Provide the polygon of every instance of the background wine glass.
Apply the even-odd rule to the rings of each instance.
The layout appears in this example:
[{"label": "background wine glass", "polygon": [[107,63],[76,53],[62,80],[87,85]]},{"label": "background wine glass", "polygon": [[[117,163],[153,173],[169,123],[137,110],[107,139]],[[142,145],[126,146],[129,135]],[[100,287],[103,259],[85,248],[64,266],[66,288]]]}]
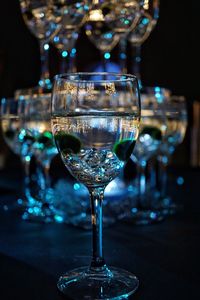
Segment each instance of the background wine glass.
[{"label": "background wine glass", "polygon": [[7,98],[3,98],[1,101],[1,123],[3,135],[4,139],[9,147],[14,153],[20,157],[23,166],[24,172],[24,199],[18,199],[18,206],[14,204],[13,208],[21,208],[21,209],[25,207],[33,204],[34,200],[31,196],[30,187],[30,163],[32,155],[31,147],[32,143],[32,139],[31,138],[24,129],[23,124],[23,113],[24,99]]},{"label": "background wine glass", "polygon": [[181,96],[171,96],[165,101],[164,108],[166,113],[167,127],[167,133],[162,145],[158,159],[159,159],[159,170],[162,175],[157,177],[161,178],[159,182],[160,190],[161,203],[164,210],[165,214],[173,214],[177,211],[178,207],[173,201],[168,194],[167,189],[167,183],[168,179],[167,172],[167,168],[172,156],[178,145],[182,143],[184,139],[186,131],[187,125],[187,114],[186,101],[185,97]]},{"label": "background wine glass", "polygon": [[52,7],[52,13],[54,17],[55,26],[59,26],[59,29],[56,34],[52,39],[53,44],[55,45],[59,52],[61,60],[60,73],[63,73],[75,71],[75,66],[74,61],[75,63],[76,50],[74,46],[78,38],[78,33],[80,28],[85,22],[87,18],[90,9],[92,5],[92,0],[67,1],[57,0],[51,0]]},{"label": "background wine glass", "polygon": [[106,24],[110,27],[112,31],[120,35],[119,47],[120,55],[119,59],[120,63],[120,68],[122,73],[126,73],[127,70],[126,61],[127,36],[130,31],[134,29],[137,24],[138,21],[140,16],[140,5],[141,1],[137,0],[119,1],[109,0],[102,4],[102,10],[105,11],[105,20]]},{"label": "background wine glass", "polygon": [[24,109],[24,122],[23,127],[31,138],[32,142],[31,149],[32,155],[34,156],[36,165],[36,174],[34,191],[33,198],[35,199],[34,206],[26,209],[23,215],[23,219],[28,220],[46,222],[56,221],[58,219],[58,210],[56,210],[53,204],[54,196],[53,190],[51,187],[51,181],[49,173],[51,161],[53,157],[57,154],[57,150],[53,140],[53,137],[51,131],[50,116],[50,112],[51,94],[34,94],[34,90],[32,90],[32,96],[25,100]]},{"label": "background wine glass", "polygon": [[149,187],[147,179],[147,165],[149,160],[158,155],[162,142],[165,137],[167,128],[166,125],[166,120],[163,108],[157,102],[156,98],[152,96],[146,95],[142,95],[141,100],[142,106],[141,115],[140,132],[136,146],[133,153],[136,159],[133,160],[136,162],[137,168],[137,174],[136,183],[138,187],[138,199],[137,206],[132,208],[131,212],[131,216],[132,222],[139,225],[142,224],[149,224],[157,222],[162,220],[164,216],[160,210],[156,207],[154,199],[150,194],[151,192],[148,191]]},{"label": "background wine glass", "polygon": [[111,30],[106,23],[105,20],[103,12],[101,8],[96,7],[96,9],[91,10],[88,17],[87,22],[85,26],[85,30],[86,34],[89,39],[96,47],[100,52],[101,54],[101,58],[103,67],[103,71],[107,71],[107,63],[109,62],[111,50],[116,46],[119,41],[120,37],[119,35]]},{"label": "background wine glass", "polygon": [[141,58],[141,46],[146,40],[156,25],[159,17],[159,0],[145,0],[141,6],[141,15],[137,25],[129,34],[128,36],[128,40],[130,43],[133,57],[132,62],[132,73],[135,74],[141,81],[141,72],[140,68]]},{"label": "background wine glass", "polygon": [[79,35],[77,31],[71,31],[73,32],[63,29],[65,28],[61,28],[59,32],[52,38],[53,43],[58,50],[60,55],[60,66],[59,73],[75,72],[76,70],[75,62],[76,52],[75,44],[77,40]]},{"label": "background wine glass", "polygon": [[50,38],[55,34],[58,29],[58,27],[54,20],[51,7],[49,0],[19,0],[20,4],[22,15],[26,25],[29,29],[39,40],[40,47],[41,65],[41,74],[40,79],[38,85],[48,90],[52,88],[51,82],[49,76],[48,57],[49,43]]},{"label": "background wine glass", "polygon": [[[104,194],[104,190],[107,184],[120,174],[125,162],[131,154],[137,138],[140,113],[140,102],[138,85],[136,77],[125,75],[119,75],[108,73],[80,73],[76,74],[62,75],[56,77],[52,97],[52,130],[59,152],[64,163],[73,176],[87,187],[90,194],[92,217],[93,243],[93,255],[91,263],[89,267],[76,269],[68,272],[59,278],[58,289],[66,295],[71,296],[75,299],[87,298],[88,299],[110,299],[132,294],[136,289],[138,285],[138,280],[134,275],[126,271],[115,268],[108,268],[103,257],[102,242],[102,203]],[[123,97],[119,96],[123,93]]]}]

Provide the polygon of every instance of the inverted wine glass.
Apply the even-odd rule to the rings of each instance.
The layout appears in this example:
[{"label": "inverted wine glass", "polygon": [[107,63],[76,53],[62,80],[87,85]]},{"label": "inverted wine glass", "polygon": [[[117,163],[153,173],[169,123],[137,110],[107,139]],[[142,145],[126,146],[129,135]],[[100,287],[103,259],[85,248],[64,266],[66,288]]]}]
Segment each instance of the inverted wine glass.
[{"label": "inverted wine glass", "polygon": [[138,135],[138,131],[140,116],[140,100],[138,84],[136,77],[131,75],[120,75],[112,73],[73,73],[56,76],[53,88],[52,97],[52,130],[57,147],[64,163],[67,168],[74,177],[88,188],[90,194],[91,208],[91,217],[93,237],[92,240],[93,248],[90,266],[78,268],[68,272],[61,276],[57,285],[60,291],[74,299],[119,299],[127,297],[137,289],[138,285],[138,280],[135,275],[127,271],[113,267],[108,267],[105,262],[103,254],[102,225],[102,203],[104,195],[104,190],[108,183],[118,176],[124,165],[132,153]]}]

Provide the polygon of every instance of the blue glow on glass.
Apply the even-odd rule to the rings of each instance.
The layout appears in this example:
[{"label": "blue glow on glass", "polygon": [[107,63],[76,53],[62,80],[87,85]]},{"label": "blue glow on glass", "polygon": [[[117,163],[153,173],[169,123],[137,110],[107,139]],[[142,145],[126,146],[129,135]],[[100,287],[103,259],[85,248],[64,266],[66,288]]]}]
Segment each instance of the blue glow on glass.
[{"label": "blue glow on glass", "polygon": [[161,91],[160,87],[155,87],[155,92],[160,92]]},{"label": "blue glow on glass", "polygon": [[74,190],[79,190],[80,188],[80,184],[76,183],[74,185]]},{"label": "blue glow on glass", "polygon": [[80,8],[81,7],[81,3],[76,3],[75,7],[76,5],[76,8]]},{"label": "blue glow on glass", "polygon": [[31,215],[33,213],[33,209],[31,208],[29,208],[28,211]]},{"label": "blue glow on glass", "polygon": [[76,48],[72,48],[71,52],[72,54],[76,54]]},{"label": "blue glow on glass", "polygon": [[62,53],[62,57],[67,57],[68,56],[68,52],[67,51],[63,51]]},{"label": "blue glow on glass", "polygon": [[105,60],[106,59],[110,59],[111,56],[109,52],[106,52],[104,55]]},{"label": "blue glow on glass", "polygon": [[137,56],[136,58],[136,62],[141,62],[141,57]]},{"label": "blue glow on glass", "polygon": [[25,159],[27,162],[30,162],[31,158],[30,156],[26,156]]},{"label": "blue glow on glass", "polygon": [[125,53],[121,53],[120,56],[121,59],[126,59],[126,54]]},{"label": "blue glow on glass", "polygon": [[55,220],[56,221],[59,223],[62,223],[64,219],[63,218],[62,216],[56,215],[54,216]]},{"label": "blue glow on glass", "polygon": [[151,212],[150,214],[150,218],[153,219],[157,218],[156,217],[156,213],[155,212]]},{"label": "blue glow on glass", "polygon": [[143,18],[142,23],[143,25],[147,25],[149,23],[149,19],[147,18]]},{"label": "blue glow on glass", "polygon": [[110,33],[105,33],[104,36],[106,39],[111,39],[113,35],[111,34],[113,33],[108,32]]},{"label": "blue glow on glass", "polygon": [[23,204],[23,200],[22,199],[18,199],[17,201],[19,205],[22,205]]},{"label": "blue glow on glass", "polygon": [[177,184],[179,185],[183,185],[184,183],[184,178],[180,176],[177,178]]},{"label": "blue glow on glass", "polygon": [[59,42],[59,37],[57,36],[55,36],[53,40],[54,40],[55,43]]},{"label": "blue glow on glass", "polygon": [[40,208],[39,207],[35,207],[34,208],[33,207],[34,213],[39,214],[40,212]]},{"label": "blue glow on glass", "polygon": [[45,82],[47,85],[51,83],[50,79],[45,79]]},{"label": "blue glow on glass", "polygon": [[49,48],[49,44],[44,44],[44,50],[48,50]]}]

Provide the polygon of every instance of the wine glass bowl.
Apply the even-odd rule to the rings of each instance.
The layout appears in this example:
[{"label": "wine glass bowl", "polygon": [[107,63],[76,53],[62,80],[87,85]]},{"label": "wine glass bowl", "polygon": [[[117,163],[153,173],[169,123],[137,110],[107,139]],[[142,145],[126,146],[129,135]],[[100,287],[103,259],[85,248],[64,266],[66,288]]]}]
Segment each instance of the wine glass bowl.
[{"label": "wine glass bowl", "polygon": [[136,77],[127,75],[120,75],[112,73],[72,73],[70,74],[61,75],[56,76],[52,94],[52,130],[57,148],[65,165],[72,175],[87,187],[90,193],[91,207],[91,214],[93,237],[93,256],[90,266],[76,269],[68,272],[59,278],[58,285],[59,290],[66,295],[71,296],[75,299],[85,298],[90,299],[111,299],[127,296],[133,293],[138,288],[138,279],[132,274],[123,270],[111,267],[107,267],[103,256],[102,243],[102,204],[105,188],[121,171],[125,163],[132,153],[138,135],[140,115],[140,100],[138,84]]},{"label": "wine glass bowl", "polygon": [[103,13],[101,9],[91,10],[85,26],[86,32],[86,34],[89,39],[98,49],[104,53],[109,52],[116,46],[119,41],[119,35],[118,35],[109,28],[105,21],[105,19]]},{"label": "wine glass bowl", "polygon": [[25,23],[30,30],[38,39],[45,40],[49,40],[58,28],[55,25],[53,16],[50,8],[49,1],[45,0],[34,0],[30,1],[24,0],[20,0],[20,3],[22,15],[25,22]]},{"label": "wine glass bowl", "polygon": [[134,0],[124,1],[119,1],[107,0],[109,1],[105,1],[102,5],[102,10],[106,12],[105,17],[105,21],[110,28],[115,32],[119,34],[126,34],[126,35],[136,26],[140,16],[140,1]]}]

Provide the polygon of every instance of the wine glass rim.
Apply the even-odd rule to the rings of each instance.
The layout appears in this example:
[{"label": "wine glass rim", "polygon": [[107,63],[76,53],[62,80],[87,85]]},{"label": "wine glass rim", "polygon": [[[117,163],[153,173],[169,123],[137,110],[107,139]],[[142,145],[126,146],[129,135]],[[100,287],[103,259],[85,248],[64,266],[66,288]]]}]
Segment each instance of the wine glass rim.
[{"label": "wine glass rim", "polygon": [[[120,82],[137,81],[137,77],[135,75],[122,73],[108,72],[70,72],[72,73],[67,73],[59,74],[54,77],[54,81],[60,80],[64,80],[72,82],[92,82],[90,81],[97,82]],[[91,76],[89,75],[98,76],[115,76],[115,78],[113,80],[112,78],[106,79],[97,79],[93,78],[88,80],[86,79],[73,78],[74,75],[74,77],[83,76]]]}]

